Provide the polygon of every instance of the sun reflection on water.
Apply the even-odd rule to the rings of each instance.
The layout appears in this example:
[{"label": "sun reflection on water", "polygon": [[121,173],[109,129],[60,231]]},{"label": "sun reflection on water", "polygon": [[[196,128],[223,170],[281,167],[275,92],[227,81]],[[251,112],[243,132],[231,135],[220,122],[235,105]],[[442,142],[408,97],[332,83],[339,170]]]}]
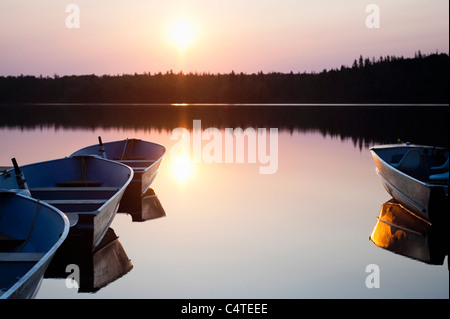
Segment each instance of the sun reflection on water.
[{"label": "sun reflection on water", "polygon": [[179,155],[171,158],[170,167],[171,174],[174,179],[180,184],[184,184],[193,177],[194,173],[194,167],[191,162],[190,158],[186,155],[182,154],[184,155]]}]

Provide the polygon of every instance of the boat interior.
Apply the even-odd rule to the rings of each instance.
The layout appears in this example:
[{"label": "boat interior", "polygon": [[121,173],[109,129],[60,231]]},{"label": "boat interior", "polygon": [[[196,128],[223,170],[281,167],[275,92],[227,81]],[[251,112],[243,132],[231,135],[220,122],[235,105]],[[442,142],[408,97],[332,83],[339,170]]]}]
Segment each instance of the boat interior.
[{"label": "boat interior", "polygon": [[54,187],[31,187],[30,192],[34,198],[38,198],[45,202],[58,208],[66,213],[75,212],[92,212],[97,210],[109,200],[119,189],[118,187],[88,186],[80,186],[76,187],[72,186],[68,187],[64,186],[58,186]]},{"label": "boat interior", "polygon": [[125,159],[114,159],[121,163],[129,166],[136,172],[144,171],[146,169],[154,163],[156,162],[152,160],[147,160],[143,158],[128,157]]},{"label": "boat interior", "polygon": [[161,145],[136,139],[128,139],[121,141],[110,142],[103,144],[100,137],[99,138],[100,143],[96,145],[93,145],[75,152],[74,155],[101,154],[103,157],[111,159],[132,167],[136,173],[141,173],[163,156],[165,152],[165,148]]},{"label": "boat interior", "polygon": [[416,179],[426,182],[437,184],[448,184],[449,178],[449,153],[447,149],[428,147],[411,147],[397,148],[389,148],[383,149],[376,153],[392,166]]},{"label": "boat interior", "polygon": [[[129,168],[110,161],[106,161],[90,156],[80,156],[49,162],[39,163],[37,168],[34,164],[21,167],[22,171],[27,182],[29,190],[33,198],[39,199],[47,203],[56,207],[66,213],[77,212],[95,212],[121,189],[128,179],[131,172]],[[5,180],[9,182],[11,188],[17,187],[14,174],[10,174],[11,176]],[[117,174],[110,174],[113,170]]]},{"label": "boat interior", "polygon": [[119,162],[129,166],[136,172],[142,172],[154,163],[164,154],[164,149],[158,145],[154,144],[146,143],[139,143],[142,141],[135,139],[128,139],[117,143],[108,143],[105,150],[107,153],[118,154],[111,159]]}]

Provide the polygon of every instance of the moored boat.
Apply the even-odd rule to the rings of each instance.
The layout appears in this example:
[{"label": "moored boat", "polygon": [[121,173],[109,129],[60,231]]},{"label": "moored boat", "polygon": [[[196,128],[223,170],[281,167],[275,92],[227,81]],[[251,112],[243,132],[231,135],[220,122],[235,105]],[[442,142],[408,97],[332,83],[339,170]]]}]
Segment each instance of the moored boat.
[{"label": "moored boat", "polygon": [[376,165],[376,171],[388,193],[397,201],[407,209],[418,216],[432,222],[437,222],[441,219],[448,219],[443,212],[448,210],[449,154],[448,149],[439,147],[412,145],[408,144],[380,146],[374,147],[370,149]]},{"label": "moored boat", "polygon": [[69,222],[66,216],[59,210],[52,206],[28,196],[19,194],[13,191],[0,190],[0,299],[27,299],[35,297],[39,289],[45,272],[56,252],[63,243],[69,233]]},{"label": "moored boat", "polygon": [[0,174],[0,188],[13,189],[21,189],[29,193],[33,197],[49,204],[61,210],[69,219],[71,226],[69,235],[87,237],[93,248],[98,245],[116,215],[122,197],[133,176],[133,170],[128,166],[112,161],[93,156],[76,156],[72,157],[59,159],[19,166],[13,161],[15,168]]},{"label": "moored boat", "polygon": [[135,198],[134,194],[137,193],[143,197],[157,175],[158,169],[167,150],[163,145],[146,141],[139,139],[128,139],[117,141],[103,143],[101,137],[98,137],[99,143],[86,147],[74,152],[69,156],[91,155],[95,155],[130,166],[134,172],[134,178],[128,187],[121,206],[125,207],[126,203]]}]

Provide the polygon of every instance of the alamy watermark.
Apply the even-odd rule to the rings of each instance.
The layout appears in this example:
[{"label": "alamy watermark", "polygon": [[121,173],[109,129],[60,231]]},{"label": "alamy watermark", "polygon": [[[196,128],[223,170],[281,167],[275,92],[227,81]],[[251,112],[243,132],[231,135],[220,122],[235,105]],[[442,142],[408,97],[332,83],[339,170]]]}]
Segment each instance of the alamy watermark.
[{"label": "alamy watermark", "polygon": [[365,272],[370,274],[366,277],[365,284],[368,289],[376,288],[380,288],[380,270],[378,265],[374,264],[370,264],[366,266],[366,268]]},{"label": "alamy watermark", "polygon": [[68,4],[65,9],[65,12],[70,14],[66,17],[65,24],[68,29],[76,29],[80,28],[80,9],[78,5],[76,4]]},{"label": "alamy watermark", "polygon": [[68,264],[64,272],[69,273],[65,280],[66,287],[70,289],[75,288],[79,288],[80,276],[80,270],[77,264]]},{"label": "alamy watermark", "polygon": [[[179,127],[172,130],[170,136],[170,140],[179,140],[171,149],[170,152],[171,159],[181,155],[191,158],[194,163],[260,163],[259,174],[275,174],[278,168],[278,128],[256,128],[249,127],[244,130],[241,128],[225,128],[223,131],[217,128],[212,127],[202,130],[201,125],[201,120],[193,120],[193,128],[190,132],[188,129]],[[207,141],[205,145],[202,142]]]},{"label": "alamy watermark", "polygon": [[[68,29],[80,28],[80,7],[76,4],[72,3],[67,5],[65,9],[65,12],[70,14],[66,17],[65,24]],[[376,29],[380,28],[380,9],[379,5],[375,4],[370,4],[366,6],[365,12],[370,14],[366,18],[365,23],[366,27],[370,29],[376,28]]]},{"label": "alamy watermark", "polygon": [[367,28],[372,29],[376,28],[376,29],[380,28],[380,7],[376,4],[370,4],[366,6],[366,13],[370,14],[366,17],[365,24]]}]

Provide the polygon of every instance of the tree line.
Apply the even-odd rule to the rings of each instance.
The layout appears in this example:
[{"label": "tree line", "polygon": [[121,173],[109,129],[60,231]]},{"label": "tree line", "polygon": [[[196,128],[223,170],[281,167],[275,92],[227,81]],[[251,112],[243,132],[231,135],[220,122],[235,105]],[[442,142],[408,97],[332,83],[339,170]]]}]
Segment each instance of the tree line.
[{"label": "tree line", "polygon": [[351,66],[344,66],[316,73],[281,73],[277,72],[267,73],[262,72],[249,74],[232,72],[227,74],[191,73],[174,72],[113,75],[93,75],[40,77],[32,76],[0,76],[0,103],[419,103],[449,103],[449,55],[444,53],[422,54],[419,50],[413,58],[390,56],[381,57],[377,59],[360,56]]}]

